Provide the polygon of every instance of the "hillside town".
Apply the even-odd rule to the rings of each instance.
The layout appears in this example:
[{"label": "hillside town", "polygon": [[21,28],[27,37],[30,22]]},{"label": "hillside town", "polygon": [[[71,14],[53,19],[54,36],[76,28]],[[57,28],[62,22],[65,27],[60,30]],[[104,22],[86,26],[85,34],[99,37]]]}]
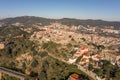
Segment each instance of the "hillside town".
[{"label": "hillside town", "polygon": [[[26,26],[19,22],[17,22],[13,24],[8,27],[19,27],[20,30],[26,32],[30,34],[29,38],[26,34],[23,34],[23,33],[12,37],[12,39],[24,39],[25,37],[31,41],[32,42],[37,44],[36,50],[37,50],[36,54],[41,52],[42,51],[46,51],[49,56],[54,58],[67,64],[77,66],[77,70],[78,69],[83,72],[90,77],[95,80],[106,80],[107,76],[109,77],[109,75],[113,76],[116,68],[120,69],[120,49],[119,45],[120,43],[120,39],[115,36],[106,35],[101,35],[98,33],[103,33],[119,35],[120,34],[120,30],[113,30],[111,26],[110,28],[106,27],[105,29],[94,27],[90,27],[88,24],[87,27],[82,25],[76,26],[75,25],[71,26],[65,25],[58,22],[50,23],[52,24],[43,26],[42,23],[39,23],[31,25],[33,27],[29,27],[23,28]],[[26,52],[26,53],[16,57],[15,60],[15,64],[16,64],[18,69],[22,69],[24,64],[26,65],[26,69],[24,73],[27,75],[30,75],[31,73],[29,69],[30,66],[32,61],[34,60],[34,56],[29,53],[31,52]],[[2,36],[1,38],[0,45],[0,49],[1,51],[5,49],[12,43],[12,44],[15,42],[10,42],[6,40],[2,40]],[[84,80],[84,78],[76,73],[72,73],[74,74],[69,75],[68,80]],[[45,48],[43,48],[43,45],[45,44],[49,45],[49,44],[53,45],[54,43],[55,50],[51,51],[48,46],[48,48],[46,48],[46,45],[45,46]],[[108,75],[106,74],[108,73],[104,72],[108,70],[105,68],[110,68],[110,74]],[[56,49],[55,45],[59,45],[58,49],[57,47]],[[36,60],[38,58],[39,60],[38,56],[35,56]],[[111,80],[113,79],[111,78],[110,78]],[[35,30],[33,29],[36,28]],[[10,37],[11,39],[11,34]]]},{"label": "hillside town", "polygon": [[[95,32],[97,34],[92,34],[78,33],[77,30],[81,27],[74,26],[68,27],[70,26],[63,25],[59,23],[52,23],[52,24],[47,26],[41,27],[40,26],[39,31],[35,32],[31,36],[30,40],[34,41],[38,41],[40,43],[52,41],[59,44],[66,45],[70,43],[70,44],[74,44],[78,46],[73,47],[72,51],[74,52],[73,54],[66,59],[65,58],[63,59],[67,61],[66,62],[70,64],[77,65],[78,67],[81,66],[85,69],[91,71],[96,75],[100,77],[101,78],[97,78],[97,80],[105,80],[105,75],[100,75],[96,73],[95,69],[101,69],[104,64],[105,60],[106,61],[110,62],[111,65],[116,66],[119,68],[120,68],[120,53],[119,49],[109,49],[108,47],[112,45],[119,44],[120,44],[120,39],[118,38],[110,37],[100,36]],[[112,33],[120,33],[120,31],[108,29],[104,29],[103,32],[105,31]],[[96,31],[94,29],[96,28],[91,28],[91,31]],[[84,27],[83,25],[82,27]],[[70,78],[69,80],[71,80]],[[76,78],[75,80],[77,80]],[[91,68],[93,69],[90,69]]]}]

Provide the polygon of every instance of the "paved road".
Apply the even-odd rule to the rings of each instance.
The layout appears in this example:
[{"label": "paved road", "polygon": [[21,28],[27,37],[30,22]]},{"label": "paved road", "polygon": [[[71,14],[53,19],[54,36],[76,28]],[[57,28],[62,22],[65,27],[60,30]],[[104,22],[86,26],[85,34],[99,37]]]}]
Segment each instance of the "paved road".
[{"label": "paved road", "polygon": [[9,74],[8,75],[16,77],[22,80],[24,80],[26,76],[23,74],[19,72],[14,71],[3,67],[0,67],[0,72],[5,74]]},{"label": "paved road", "polygon": [[88,75],[95,80],[104,80],[106,79],[102,79],[96,75],[96,74],[91,71],[88,70],[84,68],[80,65],[76,65],[78,66],[78,70],[79,69]]}]

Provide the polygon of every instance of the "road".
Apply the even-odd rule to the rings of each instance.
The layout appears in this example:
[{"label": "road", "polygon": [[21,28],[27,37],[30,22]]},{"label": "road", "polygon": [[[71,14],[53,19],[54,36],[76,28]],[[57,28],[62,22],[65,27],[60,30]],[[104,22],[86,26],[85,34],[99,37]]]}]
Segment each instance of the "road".
[{"label": "road", "polygon": [[7,74],[11,76],[13,76],[22,80],[26,79],[25,78],[25,75],[19,72],[14,71],[3,67],[0,67],[0,72],[6,74]]},{"label": "road", "polygon": [[[80,65],[77,65],[79,70],[80,70],[85,73],[90,77],[95,80],[105,80],[100,78],[96,75],[96,74],[91,71],[90,71],[86,69]],[[69,62],[59,57],[54,56],[53,54],[48,52],[48,55],[56,59],[65,63],[70,64]]]}]

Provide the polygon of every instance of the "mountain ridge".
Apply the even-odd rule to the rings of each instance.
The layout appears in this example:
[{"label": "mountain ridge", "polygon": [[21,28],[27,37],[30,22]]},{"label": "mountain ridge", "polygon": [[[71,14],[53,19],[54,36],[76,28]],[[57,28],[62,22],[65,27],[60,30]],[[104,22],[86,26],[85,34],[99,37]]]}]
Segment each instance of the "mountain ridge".
[{"label": "mountain ridge", "polygon": [[45,25],[49,25],[49,24],[54,22],[58,22],[62,24],[69,25],[69,26],[74,25],[76,26],[81,25],[85,26],[89,25],[93,27],[99,26],[97,27],[110,26],[114,26],[114,29],[120,29],[120,22],[118,21],[106,21],[98,19],[99,20],[87,19],[85,20],[72,18],[68,18],[54,19],[40,17],[32,16],[18,16],[20,17],[8,18],[0,20],[0,23],[3,23],[8,25],[13,24],[17,22],[19,22],[25,25],[29,25],[29,26],[33,24],[40,23],[42,23],[43,27]]}]

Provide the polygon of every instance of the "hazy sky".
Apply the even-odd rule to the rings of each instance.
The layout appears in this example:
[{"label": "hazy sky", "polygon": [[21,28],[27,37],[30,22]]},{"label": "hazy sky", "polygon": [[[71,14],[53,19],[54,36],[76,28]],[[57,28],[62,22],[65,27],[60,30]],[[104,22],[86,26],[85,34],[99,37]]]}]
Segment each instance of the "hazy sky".
[{"label": "hazy sky", "polygon": [[61,18],[66,17],[70,18],[87,19],[100,19],[109,20],[120,21],[120,0],[0,0],[0,18],[10,17],[21,16],[27,15],[32,16],[37,16],[51,18]]}]

